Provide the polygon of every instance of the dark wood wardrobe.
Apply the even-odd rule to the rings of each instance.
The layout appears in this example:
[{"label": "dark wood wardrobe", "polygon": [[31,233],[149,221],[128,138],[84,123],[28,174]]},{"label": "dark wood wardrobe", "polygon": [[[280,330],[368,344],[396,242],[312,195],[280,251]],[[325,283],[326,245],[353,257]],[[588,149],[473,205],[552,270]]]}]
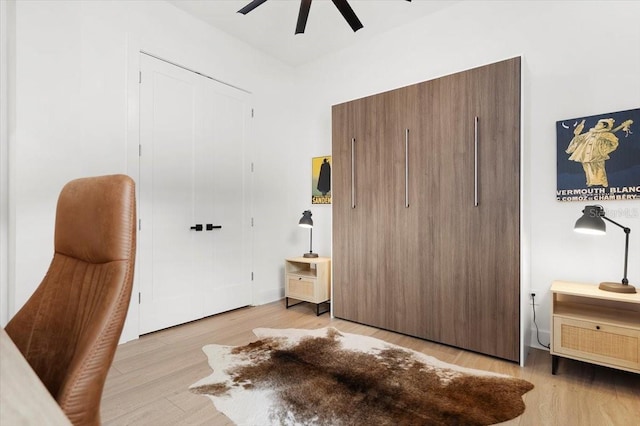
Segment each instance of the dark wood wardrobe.
[{"label": "dark wood wardrobe", "polygon": [[332,110],[333,300],[334,316],[514,361],[520,360],[520,57],[333,106]]}]

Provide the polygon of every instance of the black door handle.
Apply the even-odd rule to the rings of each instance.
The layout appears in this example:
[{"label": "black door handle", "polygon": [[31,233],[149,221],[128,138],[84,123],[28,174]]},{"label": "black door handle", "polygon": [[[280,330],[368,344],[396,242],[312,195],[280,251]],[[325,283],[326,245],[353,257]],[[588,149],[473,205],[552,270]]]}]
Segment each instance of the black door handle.
[{"label": "black door handle", "polygon": [[214,229],[221,229],[222,227],[222,225],[215,225],[215,226],[212,224],[206,224],[206,230],[209,231],[213,230]]},{"label": "black door handle", "polygon": [[194,226],[190,227],[191,230],[200,231],[204,230],[203,229],[203,225],[201,224],[197,224]]}]

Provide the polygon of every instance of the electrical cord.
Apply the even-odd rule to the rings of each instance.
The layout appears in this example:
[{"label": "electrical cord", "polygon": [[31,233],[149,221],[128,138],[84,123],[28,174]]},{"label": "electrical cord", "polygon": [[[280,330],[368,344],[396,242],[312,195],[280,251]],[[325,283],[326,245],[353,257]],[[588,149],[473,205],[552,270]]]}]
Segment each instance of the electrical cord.
[{"label": "electrical cord", "polygon": [[534,324],[536,328],[536,337],[539,345],[544,347],[548,349],[550,349],[550,344],[548,345],[543,344],[540,340],[539,335],[539,331],[538,326],[536,321],[535,302],[535,294],[531,293],[532,300],[533,320]]}]

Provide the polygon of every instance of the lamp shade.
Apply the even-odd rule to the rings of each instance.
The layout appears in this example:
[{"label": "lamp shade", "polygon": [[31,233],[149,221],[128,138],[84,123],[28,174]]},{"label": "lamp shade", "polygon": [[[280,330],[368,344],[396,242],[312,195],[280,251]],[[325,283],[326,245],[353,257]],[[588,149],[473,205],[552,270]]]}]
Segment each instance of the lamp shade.
[{"label": "lamp shade", "polygon": [[600,206],[595,205],[591,206],[586,206],[583,212],[583,216],[577,220],[574,227],[574,231],[580,233],[596,235],[604,235],[606,232],[606,224],[602,218],[604,215],[604,209]]},{"label": "lamp shade", "polygon": [[304,228],[313,228],[313,222],[312,217],[311,219],[312,214],[310,210],[303,211],[303,215],[299,222],[299,226],[300,226]]}]

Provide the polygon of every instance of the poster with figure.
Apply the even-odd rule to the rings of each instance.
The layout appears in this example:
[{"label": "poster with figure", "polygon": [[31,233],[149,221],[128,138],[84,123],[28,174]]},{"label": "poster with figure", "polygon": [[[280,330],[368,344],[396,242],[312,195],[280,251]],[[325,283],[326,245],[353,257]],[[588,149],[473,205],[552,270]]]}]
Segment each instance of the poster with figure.
[{"label": "poster with figure", "polygon": [[326,156],[322,157],[316,157],[312,158],[312,204],[331,204],[331,156]]},{"label": "poster with figure", "polygon": [[561,201],[577,201],[640,200],[640,108],[585,117],[572,118],[556,122],[557,144],[557,183],[556,200]]}]

